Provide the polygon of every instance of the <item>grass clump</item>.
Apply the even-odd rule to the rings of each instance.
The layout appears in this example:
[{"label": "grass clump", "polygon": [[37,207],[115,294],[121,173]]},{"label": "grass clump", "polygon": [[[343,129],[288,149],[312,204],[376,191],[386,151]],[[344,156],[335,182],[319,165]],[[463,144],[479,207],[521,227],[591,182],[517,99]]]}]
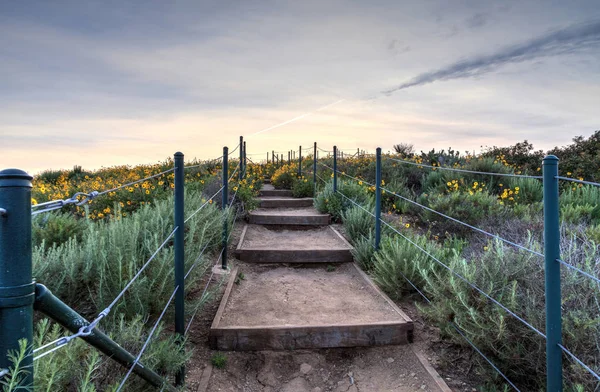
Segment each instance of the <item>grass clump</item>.
[{"label": "grass clump", "polygon": [[219,352],[212,355],[211,359],[211,363],[215,368],[219,369],[223,369],[226,367],[227,363],[227,357],[222,353]]}]

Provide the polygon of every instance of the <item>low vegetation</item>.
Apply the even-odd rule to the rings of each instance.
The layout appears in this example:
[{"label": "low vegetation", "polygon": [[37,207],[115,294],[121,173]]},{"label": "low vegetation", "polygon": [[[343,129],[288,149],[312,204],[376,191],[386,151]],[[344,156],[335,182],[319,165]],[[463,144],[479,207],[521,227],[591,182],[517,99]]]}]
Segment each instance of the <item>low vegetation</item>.
[{"label": "low vegetation", "polygon": [[[382,217],[393,229],[384,225],[379,251],[374,250],[374,227],[375,165],[372,156],[338,160],[338,191],[347,197],[332,192],[331,171],[321,166],[318,174],[328,182],[320,181],[315,206],[343,223],[353,244],[355,259],[392,298],[398,299],[413,295],[424,317],[440,328],[442,336],[458,345],[471,347],[456,330],[455,325],[522,390],[543,390],[545,386],[545,339],[488,298],[494,299],[542,332],[545,328],[544,287],[544,261],[541,257],[480,233],[435,212],[439,212],[541,253],[543,241],[542,182],[534,178],[503,177],[439,170],[441,166],[473,171],[540,176],[543,154],[525,142],[505,148],[492,147],[479,154],[461,154],[454,150],[414,153],[410,146],[398,145],[397,153],[382,158],[382,185],[387,191],[382,194]],[[600,188],[569,182],[561,182],[560,201],[563,260],[594,276],[600,276],[599,242],[600,238]],[[600,285],[572,270],[562,268],[563,324],[563,344],[595,371],[600,371],[600,304]],[[594,163],[580,164],[569,155],[574,151],[583,152],[585,156],[596,156],[600,150],[600,131],[589,139],[575,138],[574,144],[551,151],[566,161],[559,166],[563,176],[592,180],[600,178],[600,169]],[[584,369],[564,355],[565,390],[596,390],[600,384]],[[477,368],[482,390],[499,391],[507,387],[502,378],[476,353],[472,358],[479,364]]]},{"label": "low vegetation", "polygon": [[[70,206],[58,211],[33,216],[33,276],[38,283],[44,284],[59,298],[90,321],[110,304],[173,230],[173,177],[169,174],[109,193],[87,205],[79,207]],[[202,204],[206,205],[186,223],[185,246],[186,295],[188,316],[203,305],[212,294],[210,290],[201,299],[192,294],[220,248],[224,221],[232,225],[234,218],[257,206],[255,198],[261,185],[262,171],[259,166],[249,165],[246,178],[240,182],[233,174],[234,166],[228,174],[230,178],[228,205],[222,208],[220,194],[212,198],[222,185],[218,166],[208,164],[186,170],[185,203],[185,217],[190,217]],[[98,327],[129,352],[137,356],[174,289],[174,251],[172,239],[162,249],[101,322]],[[76,339],[66,346],[34,362],[35,390],[54,391],[114,391],[127,371],[80,339]],[[171,163],[167,162],[163,165],[109,168],[87,173],[79,167],[72,171],[45,172],[34,179],[34,203],[59,198],[68,198],[77,191],[104,190],[166,170]],[[181,349],[170,326],[173,322],[172,307],[159,325],[141,359],[142,363],[169,380],[190,357],[190,351]],[[28,370],[20,366],[27,344],[38,347],[70,333],[40,313],[36,313],[33,342],[24,342],[21,352],[11,353],[15,365],[0,386],[3,391],[18,391]],[[148,391],[148,384],[136,376],[131,376],[125,388],[129,391]],[[201,249],[207,249],[200,258]]]}]

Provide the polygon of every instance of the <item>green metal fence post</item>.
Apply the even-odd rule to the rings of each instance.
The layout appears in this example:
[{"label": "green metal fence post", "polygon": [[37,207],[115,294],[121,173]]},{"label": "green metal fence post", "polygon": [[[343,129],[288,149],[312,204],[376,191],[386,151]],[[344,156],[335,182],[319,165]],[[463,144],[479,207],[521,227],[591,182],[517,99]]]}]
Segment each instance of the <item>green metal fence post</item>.
[{"label": "green metal fence post", "polygon": [[26,339],[28,345],[26,358],[20,365],[28,371],[23,383],[25,390],[33,390],[33,359],[32,355],[33,335],[33,305],[35,298],[35,284],[32,279],[31,210],[31,201],[32,177],[25,172],[17,169],[7,169],[0,172],[0,369],[7,369],[13,365],[7,357],[9,351],[19,351],[19,339]]},{"label": "green metal fence post", "polygon": [[553,392],[562,391],[562,352],[559,346],[562,340],[561,290],[560,263],[556,260],[560,259],[559,197],[558,170],[558,157],[550,155],[543,158],[543,185],[544,231],[545,279],[546,334],[547,392]]},{"label": "green metal fence post", "polygon": [[376,175],[375,206],[375,249],[379,250],[380,243],[381,237],[381,180],[382,182],[381,173],[381,148],[378,147],[376,150]]},{"label": "green metal fence post", "polygon": [[240,136],[239,139],[240,140],[239,143],[239,165],[239,175],[238,177],[240,181],[243,179],[243,168],[244,170],[243,163],[243,156],[244,158],[243,145],[244,145],[243,136]]},{"label": "green metal fence post", "polygon": [[291,162],[291,151],[288,151],[288,164],[292,163]]},{"label": "green metal fence post", "polygon": [[[174,224],[177,229],[174,236],[175,280],[175,287],[178,287],[177,292],[174,299],[175,303],[175,332],[181,345],[183,346],[185,331],[185,310],[184,306],[185,300],[185,291],[184,287],[185,267],[184,236],[185,231],[184,214],[184,187],[185,183],[184,172],[184,154],[177,151],[174,155],[175,174],[174,203]],[[185,368],[183,367],[176,373],[176,385],[183,385],[185,381]]]},{"label": "green metal fence post", "polygon": [[[35,284],[35,310],[43,313],[73,333],[77,333],[82,326],[88,326],[90,323],[84,318],[54,295],[44,285]],[[126,368],[131,368],[134,362],[136,357],[127,351],[98,329],[93,328],[90,335],[80,337],[85,341],[92,346],[96,348],[110,358]],[[133,372],[156,387],[159,388],[163,387],[166,391],[176,392],[180,390],[168,384],[166,380],[150,369],[142,364],[138,362],[133,369]]]},{"label": "green metal fence post", "polygon": [[301,177],[302,175],[302,146],[299,146],[299,159],[298,176]]},{"label": "green metal fence post", "polygon": [[227,250],[228,244],[228,219],[226,215],[227,206],[228,202],[228,147],[223,147],[223,170],[222,178],[223,183],[222,198],[223,222],[222,248],[222,269],[227,269],[227,258],[228,254]]},{"label": "green metal fence post", "polygon": [[334,193],[337,192],[337,148],[335,145],[333,148],[333,189]]},{"label": "green metal fence post", "polygon": [[313,176],[314,192],[314,196],[316,196],[316,192],[317,174],[317,142],[314,142],[313,161]]},{"label": "green metal fence post", "polygon": [[246,178],[247,172],[246,170],[247,166],[246,146],[246,141],[244,141],[243,144],[243,178]]}]

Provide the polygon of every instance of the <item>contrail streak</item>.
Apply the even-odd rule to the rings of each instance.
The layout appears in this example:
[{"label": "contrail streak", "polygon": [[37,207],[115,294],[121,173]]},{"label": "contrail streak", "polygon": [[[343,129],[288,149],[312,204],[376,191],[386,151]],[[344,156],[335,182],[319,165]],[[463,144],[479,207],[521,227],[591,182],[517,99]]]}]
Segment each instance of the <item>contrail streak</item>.
[{"label": "contrail streak", "polygon": [[319,108],[311,112],[308,112],[286,121],[272,126],[259,131],[251,135],[251,136],[260,134],[274,129],[288,124],[296,121],[311,115],[317,112],[321,111],[345,101],[345,99],[341,99],[339,100]]},{"label": "contrail streak", "polygon": [[572,25],[566,28],[549,33],[521,44],[509,47],[491,55],[477,57],[460,61],[449,66],[438,70],[424,73],[396,87],[380,92],[388,96],[397,91],[411,87],[432,83],[436,81],[443,81],[462,78],[466,78],[484,74],[492,71],[503,65],[522,62],[550,56],[569,54],[600,44],[600,20],[585,23]]}]

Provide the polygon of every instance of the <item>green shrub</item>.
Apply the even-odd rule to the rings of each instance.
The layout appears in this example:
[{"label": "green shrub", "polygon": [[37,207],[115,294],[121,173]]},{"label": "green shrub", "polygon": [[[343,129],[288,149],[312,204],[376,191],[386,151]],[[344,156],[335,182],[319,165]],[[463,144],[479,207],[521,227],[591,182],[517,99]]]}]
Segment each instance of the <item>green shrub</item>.
[{"label": "green shrub", "polygon": [[560,201],[561,217],[565,222],[576,223],[588,222],[594,224],[600,223],[600,189],[592,186],[573,186],[575,187],[569,188],[560,195]]},{"label": "green shrub", "polygon": [[[365,187],[359,185],[353,182],[338,181],[338,193],[333,193],[333,183],[330,182],[326,184],[322,192],[319,193],[315,199],[315,206],[318,211],[322,213],[329,213],[334,221],[341,221],[343,212],[355,205],[347,199],[350,199],[362,206],[371,206],[372,200]],[[347,197],[343,197],[341,194],[345,195]]]},{"label": "green shrub", "polygon": [[[128,217],[88,223],[79,242],[72,238],[63,244],[50,247],[42,244],[33,250],[34,276],[37,281],[44,284],[64,302],[91,320],[112,301],[173,230],[173,201],[172,196],[151,206],[146,205]],[[108,316],[102,320],[100,327],[124,347],[132,352],[139,351],[154,321],[173,291],[173,247],[170,241],[133,283]],[[123,375],[122,368],[105,357],[100,357],[101,366],[96,366],[97,360],[92,357],[94,350],[78,339],[67,348],[36,362],[36,385],[45,390],[67,390],[80,381],[81,388],[90,389],[94,379],[102,379],[102,390],[119,381]],[[200,278],[211,264],[208,254],[220,245],[224,212],[209,204],[186,223],[185,272],[197,259],[199,263],[185,280],[188,291],[194,290]],[[173,374],[190,355],[180,351],[172,333],[160,333],[162,325],[154,335],[152,343],[142,358],[144,364],[163,374]],[[65,333],[57,327],[37,323],[36,328],[36,347]],[[186,192],[185,213],[186,218],[201,205],[201,194]],[[145,382],[132,378],[127,390],[148,390]],[[208,244],[206,256],[198,259],[198,253]],[[230,226],[234,210],[225,210]],[[87,366],[75,366],[83,361]],[[87,373],[94,368],[91,376]]]},{"label": "green shrub", "polygon": [[519,193],[515,196],[515,200],[520,204],[531,204],[538,203],[542,202],[543,198],[543,184],[541,180],[528,178],[512,177],[508,183],[508,184],[512,190]]},{"label": "green shrub", "polygon": [[[375,224],[374,217],[366,211],[359,207],[353,206],[345,211],[343,214],[343,222],[346,233],[353,242],[368,236],[374,232]],[[366,206],[367,209],[370,209],[370,206]]]},{"label": "green shrub", "polygon": [[34,216],[32,220],[32,238],[33,246],[38,246],[43,243],[48,247],[55,245],[60,245],[67,242],[69,239],[74,238],[79,241],[82,240],[83,236],[88,224],[88,220],[77,218],[71,214],[53,213],[47,213]]},{"label": "green shrub", "polygon": [[[498,219],[506,219],[510,217],[507,209],[498,202],[496,196],[491,195],[484,191],[480,192],[474,192],[471,194],[463,192],[453,192],[445,194],[420,195],[419,202],[439,212],[471,225],[477,226],[482,222],[492,217]],[[461,224],[452,221],[428,210],[421,209],[420,216],[423,221],[432,224],[430,228],[433,232],[466,234],[471,230]]]},{"label": "green shrub", "polygon": [[383,186],[388,192],[383,192],[381,196],[381,205],[382,211],[395,212],[395,213],[406,214],[414,210],[414,205],[411,203],[399,197],[394,195],[395,194],[411,200],[415,200],[415,194],[408,186],[407,188],[405,181],[401,180],[395,180]]},{"label": "green shrub", "polygon": [[295,175],[286,172],[279,175],[276,179],[272,181],[272,185],[277,189],[291,189],[295,179]]},{"label": "green shrub", "polygon": [[[504,164],[496,159],[489,157],[481,157],[472,159],[465,163],[461,169],[483,172],[511,174],[515,171],[513,168]],[[463,173],[462,175],[467,183],[477,182],[486,184],[488,191],[496,193],[501,193],[500,187],[498,185],[507,181],[505,178],[498,176],[492,176],[481,174]]]},{"label": "green shrub", "polygon": [[423,184],[423,192],[427,194],[438,193],[445,193],[448,189],[447,183],[453,180],[462,182],[464,185],[464,179],[460,174],[448,171],[432,170],[424,177]]},{"label": "green shrub", "polygon": [[312,197],[314,193],[314,185],[312,181],[305,178],[301,178],[299,179],[295,179],[291,187],[293,197],[299,198],[306,197]]},{"label": "green shrub", "polygon": [[370,233],[368,236],[356,238],[353,242],[353,248],[351,251],[355,260],[360,266],[364,271],[371,271],[373,267],[375,254],[375,250],[374,246],[375,241],[373,236]]},{"label": "green shrub", "polygon": [[292,185],[293,185],[298,176],[298,167],[297,163],[291,163],[289,164],[285,164],[276,169],[271,177],[271,182],[274,187],[278,189],[292,189]]},{"label": "green shrub", "polygon": [[[408,278],[416,287],[422,287],[425,281],[424,272],[429,270],[436,271],[440,269],[433,265],[434,261],[417,247],[406,240],[397,235],[384,236],[381,241],[379,251],[375,253],[375,261],[371,272],[374,281],[387,293],[393,298],[398,299],[402,298],[403,294],[415,291],[407,280]],[[426,236],[420,236],[412,234],[407,229],[405,235],[412,241],[432,254],[437,257],[442,257],[442,252],[439,247],[434,243],[427,240]]]}]

